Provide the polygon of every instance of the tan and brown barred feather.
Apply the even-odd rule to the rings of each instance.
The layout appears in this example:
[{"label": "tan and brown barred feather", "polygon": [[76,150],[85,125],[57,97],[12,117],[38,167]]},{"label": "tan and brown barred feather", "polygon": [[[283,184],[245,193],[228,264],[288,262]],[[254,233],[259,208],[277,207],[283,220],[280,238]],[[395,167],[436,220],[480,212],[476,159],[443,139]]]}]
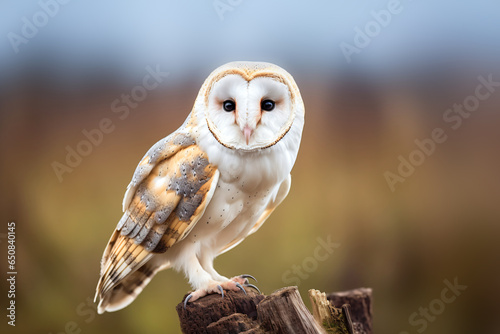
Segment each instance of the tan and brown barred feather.
[{"label": "tan and brown barred feather", "polygon": [[[163,253],[177,242],[183,239],[194,226],[203,213],[211,197],[218,178],[218,170],[208,162],[208,156],[195,143],[191,138],[183,134],[173,134],[153,146],[138,166],[125,197],[126,210],[111,238],[104,253],[101,265],[101,274],[96,293],[102,299],[105,294],[116,287],[121,288],[120,282],[140,268],[156,253]],[[130,197],[129,192],[134,192]]]}]

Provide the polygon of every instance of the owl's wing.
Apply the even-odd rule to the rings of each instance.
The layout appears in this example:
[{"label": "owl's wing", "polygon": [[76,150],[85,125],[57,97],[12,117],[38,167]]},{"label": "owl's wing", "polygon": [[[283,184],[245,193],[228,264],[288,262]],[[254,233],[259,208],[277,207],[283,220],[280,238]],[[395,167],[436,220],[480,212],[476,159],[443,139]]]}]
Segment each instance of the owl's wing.
[{"label": "owl's wing", "polygon": [[252,228],[246,235],[240,236],[232,241],[219,251],[219,255],[228,251],[235,247],[240,243],[248,236],[256,232],[263,224],[275,209],[285,198],[288,194],[291,186],[291,175],[287,175],[289,176],[280,184],[276,187],[276,191],[274,195],[269,202],[265,209]]},{"label": "owl's wing", "polygon": [[101,298],[100,309],[104,296],[126,278],[144,265],[154,254],[163,253],[174,244],[184,238],[195,225],[204,212],[215,190],[219,175],[218,169],[210,164],[206,155],[187,133],[174,133],[157,143],[149,150],[139,164],[125,194],[123,204],[124,214],[118,224],[104,252],[101,264],[101,276],[95,294]]}]

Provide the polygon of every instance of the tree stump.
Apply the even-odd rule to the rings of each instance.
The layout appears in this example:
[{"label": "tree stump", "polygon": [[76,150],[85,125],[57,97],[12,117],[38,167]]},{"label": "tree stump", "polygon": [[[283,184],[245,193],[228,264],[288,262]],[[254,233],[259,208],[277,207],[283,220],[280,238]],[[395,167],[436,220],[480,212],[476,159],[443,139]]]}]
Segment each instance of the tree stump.
[{"label": "tree stump", "polygon": [[334,307],[326,298],[326,294],[316,290],[309,290],[309,295],[313,310],[313,315],[316,321],[324,327],[329,333],[338,334],[354,334],[350,320],[350,313],[344,314],[342,309]]},{"label": "tree stump", "polygon": [[[187,334],[194,333],[207,333],[211,334],[226,333],[241,333],[250,334],[273,333],[327,333],[371,334],[371,289],[360,289],[326,295],[315,290],[310,290],[310,297],[313,303],[314,318],[305,306],[296,287],[285,287],[268,296],[260,295],[248,288],[247,295],[241,292],[225,291],[224,299],[218,294],[209,295],[188,304],[185,310],[182,302],[175,307],[178,313],[182,332]],[[333,300],[338,303],[343,303],[338,307],[327,300]],[[351,313],[345,305],[344,301],[350,302]],[[325,319],[318,316],[320,313]],[[349,323],[349,318],[353,319]]]},{"label": "tree stump", "polygon": [[350,314],[352,319],[354,330],[354,334],[373,334],[372,315],[372,288],[359,288],[357,289],[341,292],[337,292],[331,293],[326,296],[333,306],[337,307],[341,307],[346,304],[350,305]]},{"label": "tree stump", "polygon": [[297,287],[285,287],[264,298],[257,307],[258,319],[261,327],[272,333],[309,333],[307,334],[323,333],[324,331],[320,325],[315,320],[304,304],[302,300]]},{"label": "tree stump", "polygon": [[[215,332],[217,328],[225,328],[230,325],[224,323],[233,321],[238,323],[244,319],[243,317],[237,318],[226,318],[234,314],[247,315],[249,327],[250,321],[257,318],[257,306],[266,296],[260,295],[248,288],[247,295],[241,292],[225,291],[223,299],[220,294],[214,294],[208,295],[194,302],[188,304],[185,310],[183,303],[178,304],[176,308],[181,324],[181,329],[183,333],[241,333],[235,328],[239,328],[239,325],[233,324],[234,330],[223,331]],[[208,330],[209,325],[213,324],[211,331]],[[242,325],[243,329],[247,325]],[[218,321],[219,325],[215,325]]]}]

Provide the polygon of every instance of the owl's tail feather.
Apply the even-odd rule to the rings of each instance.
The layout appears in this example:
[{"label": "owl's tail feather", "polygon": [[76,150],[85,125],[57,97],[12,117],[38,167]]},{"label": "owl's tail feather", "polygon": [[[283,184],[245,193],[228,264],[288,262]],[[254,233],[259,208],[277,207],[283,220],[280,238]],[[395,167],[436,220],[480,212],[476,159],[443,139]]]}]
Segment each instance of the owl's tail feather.
[{"label": "owl's tail feather", "polygon": [[161,266],[150,261],[121,281],[120,283],[100,297],[100,301],[97,308],[98,313],[101,314],[105,312],[111,312],[119,310],[129,305],[142,291],[151,280],[157,272],[168,267],[169,266]]}]

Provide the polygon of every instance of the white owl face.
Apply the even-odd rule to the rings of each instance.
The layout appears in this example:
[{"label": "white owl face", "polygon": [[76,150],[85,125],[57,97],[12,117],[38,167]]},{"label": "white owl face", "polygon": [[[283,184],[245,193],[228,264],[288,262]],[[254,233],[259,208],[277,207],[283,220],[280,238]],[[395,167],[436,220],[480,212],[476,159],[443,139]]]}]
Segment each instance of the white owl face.
[{"label": "white owl face", "polygon": [[292,125],[295,114],[292,104],[291,93],[288,87],[280,77],[268,75],[256,76],[250,79],[246,78],[239,74],[228,74],[213,83],[206,100],[206,114],[208,126],[215,138],[223,145],[229,148],[245,151],[252,151],[271,147],[283,138]]}]

